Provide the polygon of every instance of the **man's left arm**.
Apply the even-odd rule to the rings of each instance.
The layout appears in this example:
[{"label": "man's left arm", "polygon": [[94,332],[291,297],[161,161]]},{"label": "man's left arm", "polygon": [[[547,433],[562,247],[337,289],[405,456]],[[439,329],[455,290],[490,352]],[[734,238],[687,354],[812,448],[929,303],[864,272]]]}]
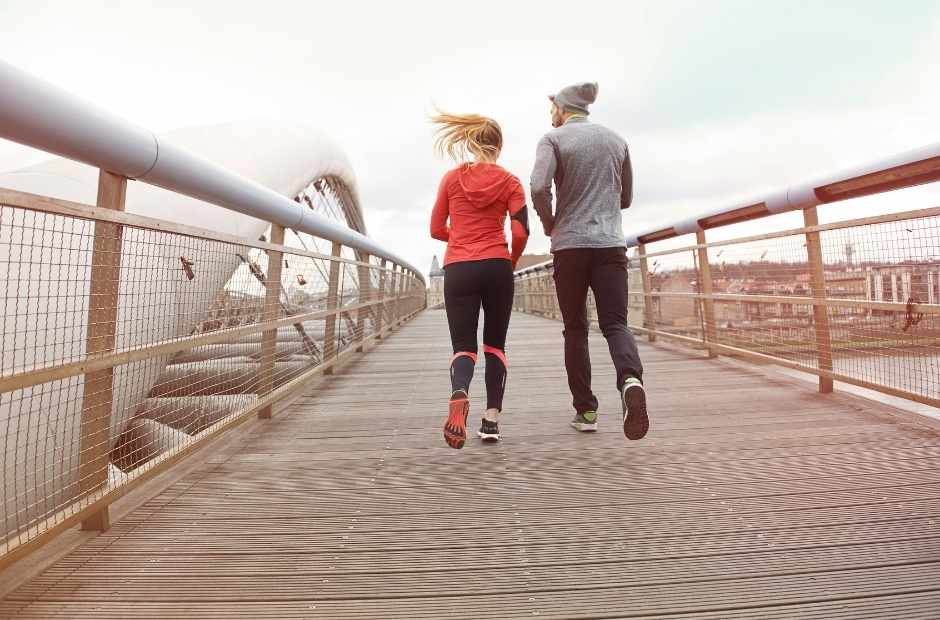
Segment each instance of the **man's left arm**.
[{"label": "man's left arm", "polygon": [[625,144],[624,161],[623,159],[622,170],[621,209],[626,209],[631,206],[633,197],[633,177],[629,149]]}]

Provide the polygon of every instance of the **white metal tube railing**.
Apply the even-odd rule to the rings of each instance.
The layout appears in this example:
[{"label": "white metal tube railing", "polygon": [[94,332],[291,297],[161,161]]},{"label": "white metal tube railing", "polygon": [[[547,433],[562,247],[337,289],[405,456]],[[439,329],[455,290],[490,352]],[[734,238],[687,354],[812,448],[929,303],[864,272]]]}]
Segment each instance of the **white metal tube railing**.
[{"label": "white metal tube railing", "polygon": [[810,209],[819,205],[928,183],[940,180],[940,142],[938,142],[804,182],[794,184],[782,190],[733,204],[707,210],[695,216],[684,218],[666,226],[659,226],[626,236],[626,243],[629,247],[698,232],[707,229],[760,218],[789,211]]},{"label": "white metal tube railing", "polygon": [[[56,86],[0,60],[0,137],[91,165],[124,177],[154,185],[241,213],[339,243],[345,246],[404,265],[424,280],[418,269],[368,237],[311,212],[303,206],[261,185],[158,137],[147,129],[127,121]],[[343,179],[349,188],[354,186],[354,179]]]}]

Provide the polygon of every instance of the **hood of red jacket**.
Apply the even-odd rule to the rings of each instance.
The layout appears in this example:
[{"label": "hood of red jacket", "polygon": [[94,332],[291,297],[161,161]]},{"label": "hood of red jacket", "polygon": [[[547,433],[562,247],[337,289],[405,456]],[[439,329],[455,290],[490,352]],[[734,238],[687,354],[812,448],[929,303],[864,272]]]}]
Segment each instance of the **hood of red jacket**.
[{"label": "hood of red jacket", "polygon": [[502,198],[514,179],[513,175],[497,164],[464,164],[457,169],[457,175],[460,186],[468,200],[474,207],[481,208],[487,207]]}]

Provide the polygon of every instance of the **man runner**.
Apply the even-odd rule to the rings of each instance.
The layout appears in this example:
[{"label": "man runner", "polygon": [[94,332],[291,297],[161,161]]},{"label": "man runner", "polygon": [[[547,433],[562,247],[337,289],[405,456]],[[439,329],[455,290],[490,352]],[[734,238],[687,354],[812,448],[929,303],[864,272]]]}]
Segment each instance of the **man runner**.
[{"label": "man runner", "polygon": [[[575,412],[571,425],[579,431],[596,431],[598,402],[591,388],[591,368],[588,345],[587,292],[589,287],[594,293],[600,327],[607,342],[616,373],[623,414],[623,432],[628,439],[639,440],[647,434],[649,427],[641,362],[633,336],[627,326],[627,256],[620,212],[632,203],[632,172],[628,148],[624,139],[611,130],[588,120],[589,106],[596,100],[597,83],[582,83],[565,88],[550,97],[553,129],[540,140],[531,180],[532,201],[546,233],[551,239],[556,293],[564,322],[565,364]],[[557,202],[553,211],[552,181],[557,194]]]}]

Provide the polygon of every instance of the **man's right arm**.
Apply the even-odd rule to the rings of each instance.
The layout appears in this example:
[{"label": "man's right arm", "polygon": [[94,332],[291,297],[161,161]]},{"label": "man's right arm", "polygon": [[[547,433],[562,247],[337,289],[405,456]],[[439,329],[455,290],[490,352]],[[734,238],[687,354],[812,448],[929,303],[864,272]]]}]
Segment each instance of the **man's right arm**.
[{"label": "man's right arm", "polygon": [[554,223],[552,207],[553,198],[552,193],[552,184],[558,163],[555,157],[555,151],[548,136],[544,136],[538,143],[535,163],[530,180],[530,184],[533,206],[542,223],[545,234],[550,236]]}]

